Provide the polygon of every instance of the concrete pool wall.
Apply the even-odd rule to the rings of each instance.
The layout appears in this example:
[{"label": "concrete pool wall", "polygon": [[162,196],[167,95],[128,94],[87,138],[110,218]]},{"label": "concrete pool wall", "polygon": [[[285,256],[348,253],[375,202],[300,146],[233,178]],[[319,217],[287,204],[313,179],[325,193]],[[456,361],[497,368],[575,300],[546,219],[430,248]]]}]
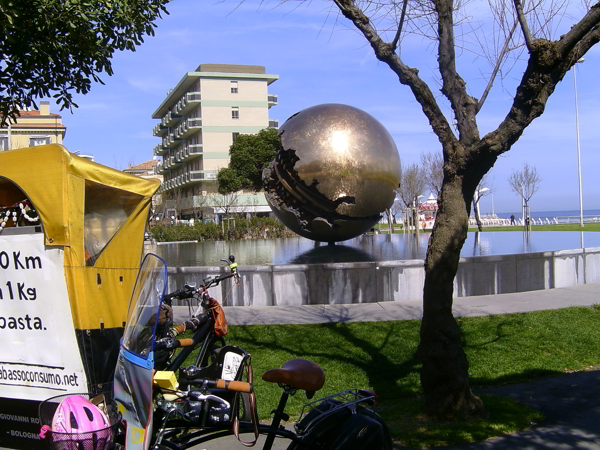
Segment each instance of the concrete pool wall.
[{"label": "concrete pool wall", "polygon": [[[423,260],[408,260],[404,261],[391,261],[286,265],[238,266],[241,277],[240,285],[236,285],[229,279],[210,289],[209,293],[225,306],[266,306],[363,303],[387,301],[420,300],[422,296],[425,273]],[[461,297],[521,292],[564,287],[600,282],[600,247],[509,255],[504,255],[461,258],[457,275],[454,284],[454,297]],[[226,273],[226,267],[176,267],[169,269],[169,292],[182,287],[186,283],[194,282],[199,286],[204,278]]]}]

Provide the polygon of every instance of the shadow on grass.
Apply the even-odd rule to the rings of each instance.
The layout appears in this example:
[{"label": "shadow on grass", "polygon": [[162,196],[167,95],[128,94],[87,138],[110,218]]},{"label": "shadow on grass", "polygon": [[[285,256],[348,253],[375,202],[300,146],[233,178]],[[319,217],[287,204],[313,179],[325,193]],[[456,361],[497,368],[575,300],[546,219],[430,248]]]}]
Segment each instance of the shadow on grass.
[{"label": "shadow on grass", "polygon": [[[380,322],[374,331],[372,324],[360,323],[346,323],[290,326],[280,325],[236,327],[230,341],[254,354],[253,359],[257,378],[270,368],[281,367],[286,360],[298,357],[309,359],[321,365],[326,373],[326,388],[333,387],[338,390],[353,388],[372,388],[384,398],[415,395],[419,388],[419,377],[420,363],[416,355],[416,344],[418,340],[418,322],[393,322]],[[355,381],[364,383],[365,377],[368,386],[361,385],[343,384]]]}]

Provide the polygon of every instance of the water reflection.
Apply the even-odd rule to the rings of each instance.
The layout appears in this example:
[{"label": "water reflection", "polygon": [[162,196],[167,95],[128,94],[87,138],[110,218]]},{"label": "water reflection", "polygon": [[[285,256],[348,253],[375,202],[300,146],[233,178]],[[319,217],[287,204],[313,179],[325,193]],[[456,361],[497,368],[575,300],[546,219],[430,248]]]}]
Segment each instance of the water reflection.
[{"label": "water reflection", "polygon": [[375,261],[374,257],[370,254],[362,250],[352,247],[340,244],[336,245],[317,245],[312,249],[302,253],[291,260],[289,264],[304,264],[327,263],[354,262],[362,262]]},{"label": "water reflection", "polygon": [[[227,241],[210,241],[193,244],[170,244],[157,246],[156,252],[165,258],[171,266],[219,266],[222,258],[234,253],[240,265],[272,265],[340,262],[383,261],[425,259],[429,233],[423,233],[416,236],[412,234],[377,235],[365,235],[331,246],[317,243],[301,237],[291,238]],[[516,231],[512,232],[470,232],[461,252],[462,257],[528,253],[583,248],[584,236],[587,247],[600,247],[600,233],[575,231],[571,232],[539,231],[528,233]]]}]

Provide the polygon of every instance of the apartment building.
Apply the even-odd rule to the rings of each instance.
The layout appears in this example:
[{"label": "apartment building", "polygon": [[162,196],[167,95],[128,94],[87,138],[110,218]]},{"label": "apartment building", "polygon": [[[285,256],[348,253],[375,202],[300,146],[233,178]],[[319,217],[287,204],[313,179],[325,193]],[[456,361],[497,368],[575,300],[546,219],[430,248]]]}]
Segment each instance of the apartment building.
[{"label": "apartment building", "polygon": [[62,122],[62,118],[60,114],[51,113],[50,101],[41,101],[39,104],[39,110],[21,110],[16,122],[0,128],[0,151],[14,149],[23,148],[53,143],[62,144],[66,133],[66,127]]},{"label": "apartment building", "polygon": [[267,127],[279,127],[278,121],[269,118],[269,109],[278,104],[278,97],[268,92],[268,86],[279,79],[279,75],[267,74],[264,66],[216,64],[202,64],[193,72],[186,73],[176,86],[170,90],[166,98],[151,117],[161,121],[153,128],[153,135],[160,138],[161,142],[154,147],[153,155],[163,158],[155,170],[165,178],[162,187],[163,199],[176,201],[179,218],[199,217],[207,214],[219,216],[227,208],[228,212],[242,212],[257,213],[270,211],[263,194],[245,193],[236,197],[233,204],[225,206],[227,200],[219,197],[217,190],[217,174],[220,169],[228,166],[230,146],[240,134],[254,134]]}]

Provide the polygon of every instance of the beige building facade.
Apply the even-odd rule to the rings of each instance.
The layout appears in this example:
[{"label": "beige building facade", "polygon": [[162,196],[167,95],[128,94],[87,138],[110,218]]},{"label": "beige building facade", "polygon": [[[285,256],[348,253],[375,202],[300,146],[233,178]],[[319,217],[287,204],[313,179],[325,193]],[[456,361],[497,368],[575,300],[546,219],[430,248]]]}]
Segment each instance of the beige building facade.
[{"label": "beige building facade", "polygon": [[[278,79],[279,75],[267,74],[264,66],[215,64],[202,64],[193,72],[187,72],[172,90],[151,117],[161,121],[153,128],[153,135],[161,139],[160,143],[153,148],[153,155],[162,159],[155,170],[165,178],[162,187],[163,199],[176,201],[179,218],[198,217],[207,213],[219,215],[223,212],[223,205],[228,201],[217,194],[217,172],[229,165],[229,148],[239,134],[254,134],[267,127],[279,127],[278,121],[269,118],[269,109],[278,104],[278,97],[268,92],[269,86]],[[254,213],[270,211],[263,194],[240,193],[227,207],[229,212],[244,212]]]},{"label": "beige building facade", "polygon": [[23,148],[54,143],[63,145],[67,127],[63,124],[61,115],[52,113],[49,101],[41,101],[39,110],[21,110],[16,122],[0,128],[0,151]]}]

